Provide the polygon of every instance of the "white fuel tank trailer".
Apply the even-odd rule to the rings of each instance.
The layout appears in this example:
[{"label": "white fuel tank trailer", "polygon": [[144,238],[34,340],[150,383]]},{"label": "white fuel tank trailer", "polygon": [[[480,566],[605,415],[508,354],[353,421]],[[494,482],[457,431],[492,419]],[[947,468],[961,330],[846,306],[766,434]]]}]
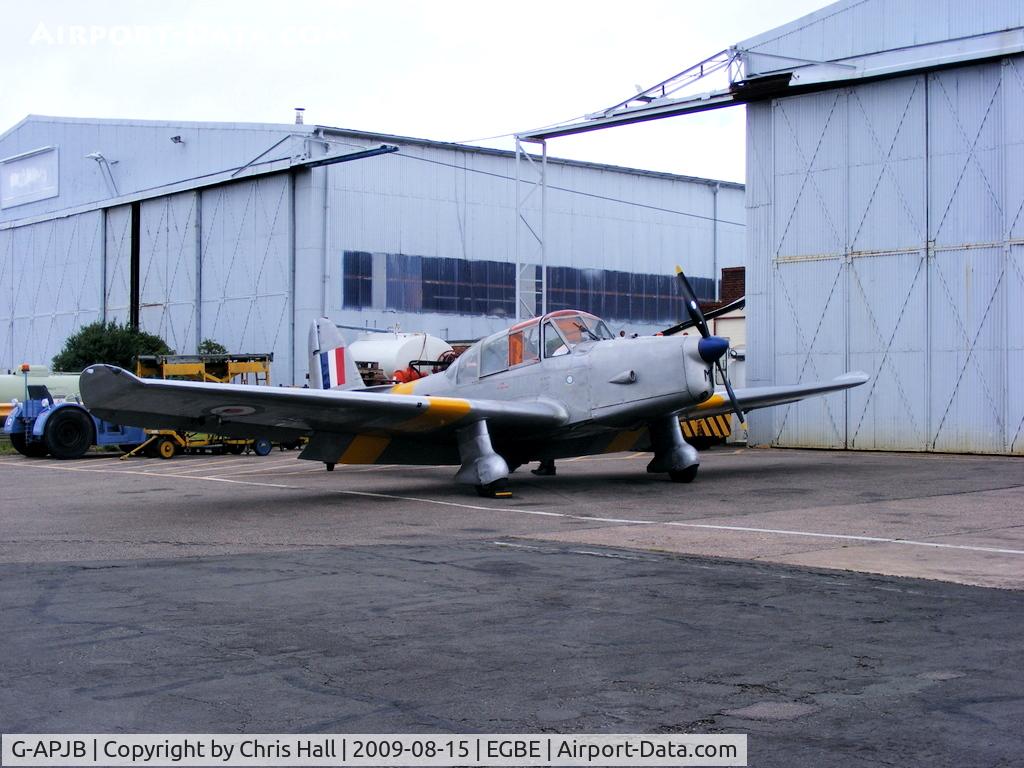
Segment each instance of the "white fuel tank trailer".
[{"label": "white fuel tank trailer", "polygon": [[425,333],[395,332],[361,334],[348,347],[353,359],[359,363],[375,363],[386,376],[391,376],[395,372],[408,368],[411,361],[422,360],[438,360],[452,351],[452,347],[442,339]]}]

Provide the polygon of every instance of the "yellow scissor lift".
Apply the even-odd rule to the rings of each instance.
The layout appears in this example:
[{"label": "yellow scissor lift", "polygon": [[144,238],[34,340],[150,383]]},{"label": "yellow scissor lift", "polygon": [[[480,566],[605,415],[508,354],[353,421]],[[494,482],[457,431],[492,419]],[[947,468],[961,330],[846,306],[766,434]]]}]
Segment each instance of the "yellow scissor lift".
[{"label": "yellow scissor lift", "polygon": [[[270,366],[274,354],[260,354],[147,355],[136,358],[135,374],[141,378],[153,378],[187,380],[216,383],[229,383],[270,385]],[[181,452],[213,451],[240,454],[250,450],[260,456],[269,455],[273,444],[266,438],[251,440],[230,438],[211,434],[186,432],[171,430],[146,430],[148,439],[123,456],[122,459],[142,453],[149,457],[169,459]]]}]

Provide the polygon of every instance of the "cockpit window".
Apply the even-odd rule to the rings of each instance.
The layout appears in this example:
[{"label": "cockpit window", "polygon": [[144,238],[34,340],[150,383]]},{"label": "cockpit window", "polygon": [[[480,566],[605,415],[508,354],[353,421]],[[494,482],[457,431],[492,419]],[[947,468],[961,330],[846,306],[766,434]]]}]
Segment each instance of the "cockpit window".
[{"label": "cockpit window", "polygon": [[543,335],[544,343],[544,354],[545,358],[550,358],[570,353],[570,347],[567,342],[561,335],[552,321],[547,321],[544,325]]},{"label": "cockpit window", "polygon": [[480,376],[485,376],[506,370],[509,366],[509,345],[507,333],[501,333],[486,339],[482,342],[481,349]]},{"label": "cockpit window", "polygon": [[579,343],[590,341],[608,340],[615,338],[602,320],[589,314],[579,313],[580,314],[559,315],[552,317],[545,323],[544,332],[544,339],[545,357],[552,357],[571,352]]},{"label": "cockpit window", "polygon": [[609,340],[615,338],[603,320],[590,315],[581,315],[581,318],[586,324],[591,333],[596,336],[598,340]]},{"label": "cockpit window", "polygon": [[477,381],[478,374],[479,354],[480,345],[476,344],[461,355],[457,362],[457,384],[465,384]]},{"label": "cockpit window", "polygon": [[513,367],[538,362],[540,353],[539,330],[539,323],[535,322],[523,328],[511,330],[508,335],[509,345],[509,365]]}]

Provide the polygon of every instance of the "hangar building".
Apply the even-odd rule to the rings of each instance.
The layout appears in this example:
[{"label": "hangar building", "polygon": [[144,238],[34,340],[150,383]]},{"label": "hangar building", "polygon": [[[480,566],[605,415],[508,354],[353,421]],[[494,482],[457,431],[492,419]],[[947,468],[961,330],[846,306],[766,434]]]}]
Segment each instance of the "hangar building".
[{"label": "hangar building", "polygon": [[772,98],[747,104],[748,309],[748,385],[830,378],[846,370],[866,370],[873,380],[845,394],[773,410],[752,423],[752,440],[774,445],[1024,454],[1024,174],[1024,5],[1017,0],[846,0],[738,44],[747,88],[775,90]]},{"label": "hangar building", "polygon": [[[476,338],[510,323],[517,315],[517,277],[540,284],[540,265],[527,263],[535,252],[522,247],[523,231],[536,224],[542,200],[518,181],[516,153],[310,125],[161,122],[30,116],[0,136],[0,369],[26,362],[48,362],[75,329],[98,319],[126,321],[163,336],[178,353],[189,353],[208,337],[236,352],[274,352],[273,381],[299,384],[306,374],[306,335],[310,319],[325,314],[344,326],[422,330],[450,339]],[[548,308],[575,307],[590,310],[631,331],[651,331],[675,322],[684,314],[673,280],[674,264],[685,263],[704,296],[714,298],[718,269],[742,264],[745,220],[743,185],[580,162],[547,159],[544,202]]]}]

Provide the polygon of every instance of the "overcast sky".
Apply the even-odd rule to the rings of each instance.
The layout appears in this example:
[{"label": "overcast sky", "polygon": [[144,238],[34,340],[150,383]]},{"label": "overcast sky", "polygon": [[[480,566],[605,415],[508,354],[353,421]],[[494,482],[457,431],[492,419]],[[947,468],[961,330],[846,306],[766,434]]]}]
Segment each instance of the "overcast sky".
[{"label": "overcast sky", "polygon": [[[446,141],[470,141],[559,122],[608,107],[726,47],[822,7],[825,0],[734,0],[722,4],[647,0],[531,3],[392,0],[387,3],[347,2],[208,2],[46,1],[0,0],[0,133],[28,114],[151,119],[289,123],[295,106],[306,107],[306,122]],[[743,109],[734,108],[549,141],[550,155],[739,181],[744,177]],[[513,149],[511,138],[475,143]]]}]

